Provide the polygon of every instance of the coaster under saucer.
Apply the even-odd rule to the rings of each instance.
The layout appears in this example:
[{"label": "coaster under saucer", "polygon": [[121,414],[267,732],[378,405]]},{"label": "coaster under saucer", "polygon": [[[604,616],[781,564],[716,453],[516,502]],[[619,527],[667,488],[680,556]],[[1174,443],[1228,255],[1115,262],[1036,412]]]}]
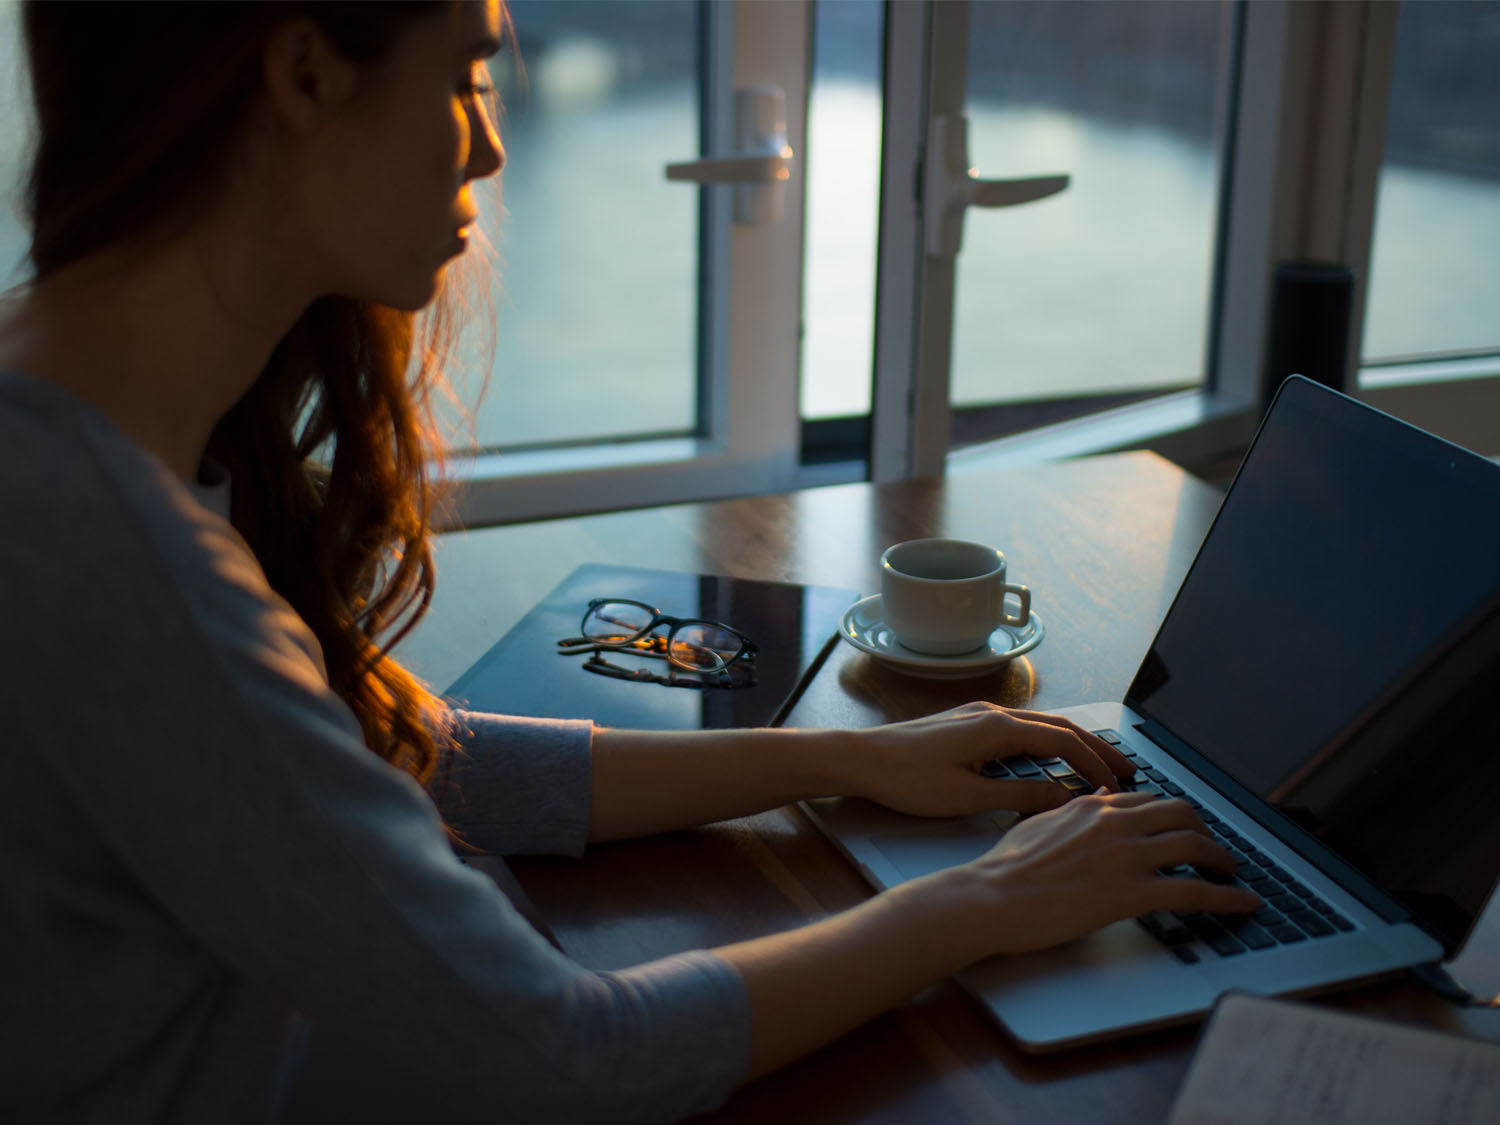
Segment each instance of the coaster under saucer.
[{"label": "coaster under saucer", "polygon": [[891,628],[883,619],[883,599],[879,594],[860,599],[844,613],[840,622],[840,635],[853,646],[886,665],[905,674],[922,678],[941,679],[969,678],[986,673],[1039,645],[1044,637],[1043,623],[1034,611],[1024,626],[1000,626],[992,632],[986,644],[971,652],[950,656],[941,656],[919,653],[899,645]]}]

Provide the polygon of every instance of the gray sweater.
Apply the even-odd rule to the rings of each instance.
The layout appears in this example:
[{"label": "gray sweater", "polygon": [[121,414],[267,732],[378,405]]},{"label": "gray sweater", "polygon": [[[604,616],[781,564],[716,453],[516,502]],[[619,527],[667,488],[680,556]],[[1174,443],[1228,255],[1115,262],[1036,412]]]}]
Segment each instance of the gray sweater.
[{"label": "gray sweater", "polygon": [[589,725],[467,715],[466,751],[432,796],[364,747],[356,719],[328,687],[316,639],[271,588],[244,542],[218,511],[223,493],[194,493],[93,409],[49,383],[0,375],[0,819],[0,1120],[88,1122],[270,1120],[295,1067],[294,1031],[303,1021],[358,1038],[372,1068],[415,1075],[459,1115],[497,1112],[502,1120],[664,1120],[715,1106],[746,1073],[750,1014],[742,980],[711,953],[689,953],[621,972],[587,972],[542,940],[490,881],[454,858],[438,810],[472,843],[495,853],[582,851],[589,801]]}]

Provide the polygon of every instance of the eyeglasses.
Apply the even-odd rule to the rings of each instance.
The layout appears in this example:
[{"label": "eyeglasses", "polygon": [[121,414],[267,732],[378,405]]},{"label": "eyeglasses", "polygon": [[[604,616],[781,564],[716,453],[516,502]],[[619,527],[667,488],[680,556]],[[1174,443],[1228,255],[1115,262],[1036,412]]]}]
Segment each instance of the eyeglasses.
[{"label": "eyeglasses", "polygon": [[[584,666],[589,671],[622,679],[647,681],[685,687],[754,687],[753,665],[759,649],[747,636],[730,626],[705,619],[679,618],[660,613],[655,607],[631,599],[599,598],[591,600],[580,624],[580,636],[557,641],[560,654],[591,654]],[[608,663],[600,653],[617,650],[668,661],[669,666],[707,679],[681,677],[672,672],[665,678],[643,669],[627,669]],[[669,628],[665,636],[653,632],[662,626]]]}]

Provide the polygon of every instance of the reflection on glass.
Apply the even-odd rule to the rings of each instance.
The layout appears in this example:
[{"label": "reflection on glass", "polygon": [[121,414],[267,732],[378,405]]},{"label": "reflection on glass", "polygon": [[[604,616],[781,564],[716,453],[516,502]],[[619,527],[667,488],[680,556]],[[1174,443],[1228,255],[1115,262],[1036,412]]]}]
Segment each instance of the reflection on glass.
[{"label": "reflection on glass", "polygon": [[972,5],[967,94],[971,163],[986,178],[1016,178],[1067,171],[1073,183],[1061,196],[1003,211],[970,210],[957,267],[952,396],[955,406],[1023,402],[1192,385],[1203,381],[1215,243],[1220,169],[1216,148],[1222,117],[1231,10],[1229,2],[1074,3],[1070,0],[1022,1]]},{"label": "reflection on glass", "polygon": [[867,414],[870,409],[882,119],[881,85],[884,13],[882,0],[826,0],[815,7],[814,56],[805,153],[806,165],[804,308],[802,350],[801,413],[805,419]]},{"label": "reflection on glass", "polygon": [[1366,361],[1480,351],[1500,352],[1500,286],[1494,266],[1500,259],[1500,65],[1500,3],[1484,0],[1456,2],[1401,3],[1387,121],[1384,162],[1380,173],[1361,355]]},{"label": "reflection on glass", "polygon": [[[501,130],[509,158],[503,177],[503,219],[492,192],[485,224],[498,252],[500,279],[494,373],[474,423],[479,447],[691,432],[696,427],[698,195],[692,186],[666,182],[663,166],[699,153],[698,5],[677,0],[548,1],[514,0],[510,4],[526,78],[519,84],[508,52],[493,67],[505,105]],[[484,372],[469,370],[454,380],[462,397],[471,404]],[[482,332],[467,351],[485,352]]]}]

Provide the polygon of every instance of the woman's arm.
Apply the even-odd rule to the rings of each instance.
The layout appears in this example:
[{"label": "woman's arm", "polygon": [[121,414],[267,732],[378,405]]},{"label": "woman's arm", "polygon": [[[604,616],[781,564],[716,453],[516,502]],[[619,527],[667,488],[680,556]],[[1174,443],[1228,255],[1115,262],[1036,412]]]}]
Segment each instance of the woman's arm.
[{"label": "woman's arm", "polygon": [[802,1056],[967,965],[989,955],[1032,951],[1055,945],[1117,920],[1161,909],[1231,912],[1253,910],[1260,902],[1250,891],[1196,879],[1159,876],[1156,869],[1187,863],[1232,870],[1233,860],[1204,831],[1194,812],[1184,802],[1102,792],[1056,811],[1021,822],[993,851],[971,863],[898,886],[846,912],[801,929],[716,950],[739,971],[749,992],[752,1015],[750,1073],[756,1077]]},{"label": "woman's arm", "polygon": [[808,797],[840,795],[864,796],[903,812],[939,816],[1002,808],[1034,813],[1064,804],[1067,791],[1051,781],[996,781],[981,776],[979,767],[993,758],[1026,752],[1064,758],[1097,787],[1111,788],[1134,771],[1125,758],[1102,740],[1057,717],[976,703],[920,719],[858,731],[761,729],[691,732],[639,732],[599,728],[594,731],[589,840],[600,841],[644,835],[754,813]]}]

